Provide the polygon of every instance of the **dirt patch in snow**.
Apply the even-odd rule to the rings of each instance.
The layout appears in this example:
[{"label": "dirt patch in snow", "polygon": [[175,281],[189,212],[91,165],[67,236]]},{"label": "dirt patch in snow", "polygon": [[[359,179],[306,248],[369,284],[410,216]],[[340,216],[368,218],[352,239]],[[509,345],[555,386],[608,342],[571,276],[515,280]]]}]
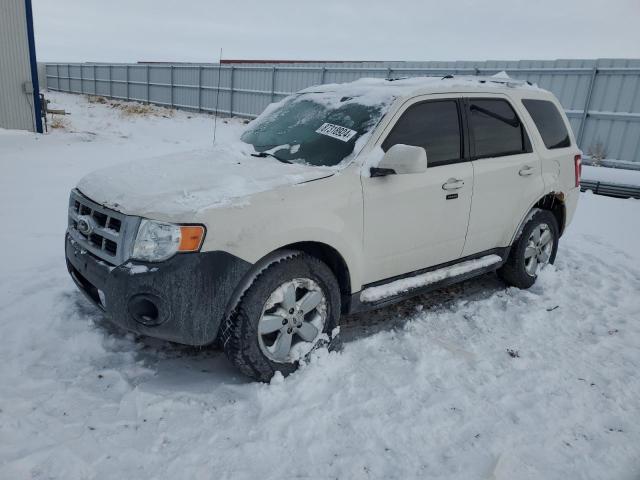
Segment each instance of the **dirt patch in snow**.
[{"label": "dirt patch in snow", "polygon": [[70,125],[70,121],[66,117],[62,116],[54,115],[51,119],[48,125],[49,128],[56,130],[69,130]]},{"label": "dirt patch in snow", "polygon": [[122,115],[126,117],[147,116],[159,116],[165,118],[170,118],[174,116],[176,112],[174,109],[167,108],[155,105],[133,101],[121,101],[100,96],[89,95],[87,98],[88,102],[94,104],[101,104],[120,111]]}]

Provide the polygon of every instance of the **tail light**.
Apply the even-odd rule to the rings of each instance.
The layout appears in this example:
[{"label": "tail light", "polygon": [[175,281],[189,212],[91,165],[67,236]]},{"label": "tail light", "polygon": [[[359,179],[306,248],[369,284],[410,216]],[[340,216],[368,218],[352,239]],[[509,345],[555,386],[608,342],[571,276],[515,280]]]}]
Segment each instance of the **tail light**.
[{"label": "tail light", "polygon": [[579,153],[577,156],[576,154],[574,158],[575,174],[575,187],[579,187],[580,186],[581,174],[582,167],[581,156]]}]

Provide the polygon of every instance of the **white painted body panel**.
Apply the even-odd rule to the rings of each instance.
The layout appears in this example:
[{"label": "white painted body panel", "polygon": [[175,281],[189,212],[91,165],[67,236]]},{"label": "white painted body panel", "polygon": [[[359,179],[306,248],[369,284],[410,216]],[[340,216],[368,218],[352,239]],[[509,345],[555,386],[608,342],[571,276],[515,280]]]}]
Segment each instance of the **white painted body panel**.
[{"label": "white painted body panel", "polygon": [[[364,279],[369,283],[451,261],[460,257],[464,245],[470,206],[473,172],[470,163],[460,163],[429,169],[425,173],[408,175],[393,175],[385,177],[363,178],[364,200],[364,253],[365,264]],[[442,186],[450,178],[460,179],[466,184],[455,192],[444,191]],[[456,200],[446,200],[446,194],[459,194]]]},{"label": "white painted body panel", "polygon": [[[469,162],[432,167],[423,173],[370,178],[363,171],[364,215],[364,273],[365,283],[370,283],[454,260],[460,257],[464,245],[470,208],[473,183],[473,170]],[[379,148],[395,123],[410,106],[423,101],[451,98],[451,95],[434,94],[417,96],[399,105],[379,133],[371,146],[373,150]],[[450,179],[462,180],[464,187],[454,191],[446,191],[441,187]],[[447,194],[458,194],[458,199],[446,200]]]},{"label": "white painted body panel", "polygon": [[363,220],[362,193],[359,170],[351,166],[332,176],[298,185],[282,187],[253,195],[247,199],[247,204],[229,208],[216,208],[202,211],[189,221],[196,223],[204,223],[208,228],[202,251],[223,250],[253,264],[274,250],[299,242],[317,242],[326,244],[338,251],[349,267],[352,285],[359,289],[363,283],[362,242]]},{"label": "white painted body panel", "polygon": [[[515,110],[524,125],[532,145],[533,152],[529,153],[493,158],[485,158],[473,161],[474,177],[474,191],[468,231],[463,256],[471,255],[491,249],[510,246],[522,223],[533,206],[545,195],[555,193],[566,197],[575,185],[574,156],[581,153],[575,145],[575,140],[569,123],[560,104],[551,93],[544,91],[524,91],[517,89],[500,93],[488,92],[465,94],[467,98],[480,97],[487,98],[494,97],[507,99]],[[571,146],[563,149],[547,150],[541,137],[533,121],[521,101],[523,98],[547,100],[555,104],[562,117],[571,139]],[[565,201],[566,212],[565,228],[571,221],[577,200],[571,205]],[[520,170],[530,166],[534,173],[526,176],[520,175]]]},{"label": "white painted body panel", "polygon": [[[513,233],[518,227],[523,214],[544,195],[544,184],[542,178],[542,167],[539,155],[535,152],[489,158],[483,158],[472,161],[474,182],[473,189],[473,199],[466,242],[462,256],[471,255],[491,249],[508,246]],[[479,93],[465,95],[466,98],[501,98],[507,100],[514,108],[518,116],[524,124],[528,135],[533,128],[524,119],[524,108],[509,95],[501,94]],[[527,175],[521,175],[526,171]]]},{"label": "white painted body panel", "polygon": [[[575,137],[568,119],[561,105],[554,95],[547,91],[539,90],[540,91],[526,92],[516,91],[509,95],[513,104],[525,125],[532,143],[533,153],[539,158],[542,180],[544,187],[542,196],[553,193],[564,201],[565,209],[565,220],[564,229],[568,226],[573,218],[579,196],[579,187],[575,187],[575,168],[574,159],[576,155],[582,155],[581,151],[576,145]],[[550,101],[556,106],[563,120],[571,141],[570,147],[548,150],[545,146],[541,136],[526,109],[521,103],[522,99],[538,99]],[[534,199],[522,215],[521,220],[508,236],[503,238],[502,242],[504,247],[510,245],[518,231],[521,223],[538,199]]]}]

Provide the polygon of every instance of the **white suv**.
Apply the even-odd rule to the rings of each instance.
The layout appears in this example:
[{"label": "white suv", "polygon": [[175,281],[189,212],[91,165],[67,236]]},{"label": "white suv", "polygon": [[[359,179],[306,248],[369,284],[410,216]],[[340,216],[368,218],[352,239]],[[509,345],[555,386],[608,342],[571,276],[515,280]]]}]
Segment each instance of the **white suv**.
[{"label": "white suv", "polygon": [[268,107],[237,140],[202,151],[141,161],[97,171],[84,178],[71,193],[66,248],[68,270],[81,290],[118,325],[142,334],[191,345],[221,344],[230,360],[249,376],[269,380],[276,371],[289,374],[312,349],[323,343],[333,348],[341,314],[375,308],[493,270],[508,284],[525,289],[533,284],[539,269],[554,261],[560,236],[571,220],[579,197],[580,154],[561,106],[550,92],[506,78],[449,77],[394,80],[372,79],[309,88]]}]

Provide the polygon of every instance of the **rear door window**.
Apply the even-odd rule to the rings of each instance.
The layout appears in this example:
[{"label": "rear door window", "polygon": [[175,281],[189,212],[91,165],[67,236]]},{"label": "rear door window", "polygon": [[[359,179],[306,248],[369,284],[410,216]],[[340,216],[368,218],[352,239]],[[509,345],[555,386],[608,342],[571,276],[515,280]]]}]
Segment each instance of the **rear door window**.
[{"label": "rear door window", "polygon": [[468,100],[469,110],[469,120],[475,151],[474,158],[484,158],[518,154],[531,151],[529,140],[523,125],[511,105],[505,99],[480,99],[472,98]]},{"label": "rear door window", "polygon": [[395,144],[401,144],[422,147],[427,151],[428,167],[432,167],[458,161],[464,156],[458,102],[454,99],[450,100],[436,100],[423,102],[413,105],[406,110],[394,126],[391,132],[383,143],[382,148],[385,152]]},{"label": "rear door window", "polygon": [[524,99],[521,101],[532,118],[540,134],[547,149],[553,149],[569,147],[571,144],[567,129],[560,113],[556,107],[552,102],[546,100]]}]

